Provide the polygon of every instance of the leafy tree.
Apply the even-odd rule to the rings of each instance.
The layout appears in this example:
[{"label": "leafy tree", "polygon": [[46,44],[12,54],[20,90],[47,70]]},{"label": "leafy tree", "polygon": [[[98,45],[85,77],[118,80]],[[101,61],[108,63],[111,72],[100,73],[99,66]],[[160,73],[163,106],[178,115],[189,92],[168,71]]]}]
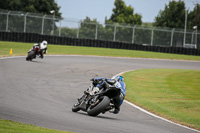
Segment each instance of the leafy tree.
[{"label": "leafy tree", "polygon": [[[180,29],[184,29],[185,27],[185,14],[187,10],[187,30],[194,31],[193,27],[197,25],[197,27],[200,27],[200,21],[198,21],[200,18],[200,10],[197,9],[200,8],[200,6],[199,5],[195,6],[195,8],[191,11],[189,11],[186,9],[184,1],[181,0],[177,1],[174,0],[169,2],[169,5],[165,5],[165,9],[163,11],[161,10],[158,15],[158,16],[155,17],[155,21],[153,25],[156,26],[162,27],[166,27]],[[156,44],[161,44],[162,40],[168,38],[168,46],[170,43],[170,34],[165,32],[157,32],[159,33],[155,33],[155,37],[154,40],[158,43]],[[183,35],[184,30],[179,30],[183,33],[174,33],[174,39],[173,45],[176,45],[176,40],[179,41],[183,40],[184,33]],[[194,35],[192,34],[187,34],[186,37],[186,43],[191,43],[191,37],[192,35],[194,39]],[[198,37],[198,41],[196,42],[200,42]]]},{"label": "leafy tree", "polygon": [[[132,26],[133,25],[141,25],[142,23],[142,19],[141,21],[142,16],[136,13],[134,13],[134,9],[130,6],[126,6],[125,2],[122,0],[115,0],[114,5],[115,6],[112,11],[113,11],[112,15],[111,15],[110,19],[107,20],[106,18],[105,23],[122,23],[127,25],[128,24]],[[119,24],[116,24],[116,27],[106,26],[107,31],[113,31],[114,33],[113,29],[117,30],[115,35],[116,37],[116,41],[125,41],[132,42],[132,38],[133,30],[130,26],[130,28],[124,27],[119,26]],[[113,35],[112,36],[113,38]]]},{"label": "leafy tree", "polygon": [[61,17],[61,13],[59,11],[60,7],[58,7],[57,2],[56,4],[54,0],[1,0],[0,3],[0,9],[15,11],[19,11],[30,12],[39,13],[50,14],[51,9],[52,10],[55,10],[55,15]]},{"label": "leafy tree", "polygon": [[[61,29],[61,36],[68,37],[72,37],[76,38],[77,36],[77,28],[74,28],[64,27],[62,28]],[[59,34],[59,29],[56,30],[57,34]]]},{"label": "leafy tree", "polygon": [[136,13],[135,15],[134,13],[134,9],[130,6],[126,6],[125,2],[122,0],[115,0],[115,4],[114,2],[115,8],[114,7],[112,11],[114,12],[112,13],[114,14],[112,14],[110,19],[107,22],[121,23],[141,25],[142,23],[142,19],[141,21],[142,16]]},{"label": "leafy tree", "polygon": [[[197,4],[191,12],[189,12],[188,16],[187,29],[191,29],[192,31],[196,30],[192,28],[195,26],[197,26],[197,28],[198,32],[200,28],[200,20],[199,22],[200,18],[200,5]],[[195,33],[195,34],[190,35],[192,36],[190,40],[192,40],[191,43],[196,43],[196,36],[196,32],[192,32]],[[197,39],[197,47],[200,48],[200,38],[198,34]]]},{"label": "leafy tree", "polygon": [[[159,27],[164,27],[173,28],[184,29],[185,25],[185,5],[184,1],[180,0],[178,1],[172,0],[174,1],[169,1],[169,3],[170,4],[166,5],[163,11],[161,9],[158,15],[158,16],[155,17],[155,21],[153,25]],[[154,45],[158,45],[162,44],[165,46],[170,46],[171,37],[171,33],[170,29],[169,32],[162,32],[162,30],[160,29],[154,31],[154,38],[153,43]],[[174,35],[174,40],[181,40],[179,39],[183,38],[183,34],[179,34],[181,35],[176,36],[176,39]],[[165,40],[165,44],[164,45],[163,40]],[[175,43],[174,41],[173,43]]]},{"label": "leafy tree", "polygon": [[[165,5],[165,9],[162,11],[161,9],[159,13],[155,18],[155,21],[153,25],[155,26],[164,27],[175,28],[184,29],[185,23],[185,15],[186,9],[184,1],[178,0],[180,1],[174,1],[174,0],[169,2],[169,5]],[[197,25],[199,27],[200,27],[200,19],[200,5],[195,6],[193,10],[189,12],[188,10],[187,12],[188,16],[187,17],[187,29],[193,29],[194,26]],[[197,21],[197,24],[196,23],[196,19]],[[197,7],[197,6],[198,6],[198,10]]]},{"label": "leafy tree", "polygon": [[185,5],[184,1],[178,0],[180,1],[176,1],[174,0],[169,2],[169,5],[165,5],[165,9],[162,11],[161,9],[160,11],[158,15],[158,16],[155,17],[155,21],[154,26],[166,27],[173,28],[184,28],[185,22]]},{"label": "leafy tree", "polygon": [[[60,7],[58,7],[57,2],[56,4],[54,0],[5,0],[1,0],[0,3],[0,9],[2,9],[12,11],[18,11],[18,13],[14,12],[11,12],[8,17],[9,17],[9,24],[8,22],[9,27],[8,30],[12,32],[12,31],[17,32],[23,32],[24,30],[25,16],[26,18],[26,32],[41,33],[42,25],[42,18],[37,18],[37,15],[33,15],[32,13],[36,13],[48,15],[52,15],[50,16],[50,19],[45,19],[44,23],[44,33],[47,34],[51,34],[53,25],[55,26],[54,30],[55,32],[57,28],[55,24],[55,21],[51,20],[54,19],[51,17],[53,14],[50,13],[50,11],[54,10],[55,12],[55,16],[61,17],[61,13],[59,11]],[[0,18],[2,21],[2,23],[6,23],[7,19],[5,19],[6,15],[1,15]],[[4,26],[0,24],[0,28],[2,29],[3,27]],[[30,13],[27,15],[25,15],[27,11],[28,12]]]},{"label": "leafy tree", "polygon": [[197,7],[196,5],[192,11],[188,13],[188,26],[187,24],[188,29],[193,29],[193,27],[197,25],[198,29],[200,29],[200,20],[199,22],[200,18],[200,5],[197,5]]},{"label": "leafy tree", "polygon": [[93,39],[95,38],[95,33],[96,29],[97,21],[96,19],[91,20],[87,15],[86,18],[81,22],[79,32],[80,38],[84,38]]}]

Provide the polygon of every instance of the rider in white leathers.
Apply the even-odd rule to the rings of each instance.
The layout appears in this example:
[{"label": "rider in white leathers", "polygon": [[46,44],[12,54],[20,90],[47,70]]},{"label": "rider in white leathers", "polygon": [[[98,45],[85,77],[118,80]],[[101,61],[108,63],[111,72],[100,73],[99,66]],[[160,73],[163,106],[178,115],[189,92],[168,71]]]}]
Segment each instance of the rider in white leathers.
[{"label": "rider in white leathers", "polygon": [[37,46],[40,48],[39,54],[41,55],[38,57],[43,58],[43,54],[46,54],[47,52],[47,43],[48,45],[47,41],[44,40],[43,42],[39,43],[35,43],[33,47],[32,48],[32,49],[31,48],[29,52],[33,49]]}]

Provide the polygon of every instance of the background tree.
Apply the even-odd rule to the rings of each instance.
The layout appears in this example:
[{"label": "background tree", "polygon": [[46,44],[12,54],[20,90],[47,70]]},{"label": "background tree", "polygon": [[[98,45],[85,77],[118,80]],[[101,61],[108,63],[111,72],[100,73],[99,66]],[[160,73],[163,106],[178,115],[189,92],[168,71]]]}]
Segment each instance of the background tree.
[{"label": "background tree", "polygon": [[194,25],[195,26],[199,27],[197,28],[200,29],[200,20],[199,22],[200,18],[200,5],[197,4],[194,8],[193,10],[188,13],[188,21],[187,28],[189,29],[193,29]]},{"label": "background tree", "polygon": [[[158,16],[155,17],[155,21],[153,25],[157,27],[168,27],[166,30],[169,30],[169,32],[162,32],[162,29],[158,29],[158,28],[154,30],[154,38],[153,43],[154,45],[158,45],[162,44],[165,46],[170,46],[171,44],[171,40],[170,42],[171,36],[171,31],[173,30],[167,29],[169,28],[184,29],[185,27],[185,12],[186,10],[184,1],[180,0],[178,1],[172,0],[174,1],[169,1],[169,3],[170,4],[166,5],[163,11],[161,9],[158,15]],[[178,34],[178,35],[174,33],[174,40],[173,44],[176,45],[176,41],[182,41],[183,39],[183,35],[185,34]],[[163,42],[164,39],[165,44],[161,43]]]},{"label": "background tree", "polygon": [[[179,29],[180,33],[179,32],[175,32],[174,34],[173,45],[176,45],[176,41],[182,42],[183,44],[183,35],[184,37],[183,31],[184,33],[183,29],[185,28],[185,14],[187,11],[187,31],[193,32],[194,31],[193,27],[197,25],[197,28],[200,28],[200,21],[198,21],[200,18],[200,11],[198,10],[200,7],[199,5],[195,6],[193,10],[191,11],[187,10],[185,5],[184,1],[181,0],[177,1],[174,0],[169,2],[169,5],[165,5],[165,9],[163,11],[161,10],[158,15],[158,16],[155,17],[155,21],[153,25],[155,26],[162,27],[174,28]],[[168,40],[166,45],[170,45],[170,38],[171,34],[159,31],[158,33],[153,33],[155,34],[154,43],[159,44],[164,40],[162,39],[166,39]],[[187,33],[186,34],[186,43],[192,43],[191,40],[191,38],[195,39],[195,34]],[[198,41],[196,42],[199,42],[199,38]]]},{"label": "background tree", "polygon": [[[196,34],[196,30],[198,30],[199,32],[200,26],[200,20],[199,22],[200,18],[200,5],[196,4],[196,5],[193,10],[189,12],[188,16],[187,29],[191,29],[189,30],[193,33],[190,35],[189,34],[190,38],[189,42],[194,43],[192,44],[196,44],[197,42],[198,47],[197,45],[198,49],[200,46],[200,42],[199,44],[200,40],[199,35]],[[195,25],[197,29],[195,29],[193,28]],[[188,40],[187,37],[189,36],[186,36],[187,41]]]},{"label": "background tree", "polygon": [[[51,34],[52,32],[53,26],[55,32],[57,28],[55,22],[58,20],[53,21],[53,14],[50,13],[50,11],[54,10],[55,12],[55,16],[61,17],[61,13],[59,11],[60,7],[58,7],[57,2],[56,4],[54,0],[1,0],[0,3],[0,9],[2,9],[10,11],[14,11],[9,14],[9,24],[8,22],[9,27],[9,31],[19,32],[23,32],[24,30],[24,21],[26,16],[26,32],[41,33],[42,31],[42,16],[40,15],[40,18],[35,17],[38,16],[40,14],[46,15],[51,15],[49,16],[50,17],[46,16],[44,23],[45,23],[44,28],[44,33],[47,34]],[[24,15],[28,12],[30,13],[28,15]],[[38,15],[32,14],[34,13],[38,13]],[[0,28],[4,26],[0,24]],[[5,21],[7,20],[5,19],[1,19]],[[16,14],[17,15],[12,15],[12,14]],[[6,17],[4,16],[0,16],[1,17]]]},{"label": "background tree", "polygon": [[52,10],[55,10],[55,15],[61,17],[61,13],[59,12],[60,6],[59,8],[56,2],[55,4],[55,0],[1,0],[0,3],[0,9],[15,11],[17,11],[32,12],[37,13],[50,14],[51,9]]},{"label": "background tree", "polygon": [[[76,38],[77,36],[77,28],[76,28],[62,27],[61,30],[61,35],[67,37],[71,37]],[[58,28],[56,32],[57,32],[58,35],[59,33],[59,29]]]},{"label": "background tree", "polygon": [[158,15],[158,16],[155,17],[155,21],[154,26],[164,27],[175,28],[180,28],[184,29],[185,21],[185,5],[184,1],[178,0],[180,1],[176,1],[174,0],[169,2],[169,5],[165,5],[165,9],[163,11],[161,10]]},{"label": "background tree", "polygon": [[[115,23],[115,27],[113,26],[107,26],[104,28],[108,31],[116,31],[115,37],[116,39],[116,41],[125,41],[132,42],[132,38],[133,30],[132,28],[122,27],[118,25],[120,24],[124,24],[132,26],[135,25],[141,25],[142,23],[142,19],[141,21],[142,16],[136,13],[134,13],[134,9],[130,6],[126,6],[125,2],[122,0],[115,0],[114,5],[113,12],[110,18],[111,19],[105,20],[105,22],[106,24],[111,23]],[[111,35],[113,39],[113,35],[109,34],[110,37]]]},{"label": "background tree", "polygon": [[96,29],[96,25],[98,24],[96,19],[91,20],[87,15],[86,18],[82,21],[80,25],[79,34],[80,38],[84,38],[93,39],[95,38]]},{"label": "background tree", "polygon": [[141,25],[142,23],[142,19],[141,21],[142,16],[136,13],[134,15],[134,9],[130,6],[126,6],[125,2],[122,0],[115,0],[114,5],[115,5],[115,9],[114,7],[112,11],[113,11],[113,12],[110,19],[107,22],[121,23]]}]

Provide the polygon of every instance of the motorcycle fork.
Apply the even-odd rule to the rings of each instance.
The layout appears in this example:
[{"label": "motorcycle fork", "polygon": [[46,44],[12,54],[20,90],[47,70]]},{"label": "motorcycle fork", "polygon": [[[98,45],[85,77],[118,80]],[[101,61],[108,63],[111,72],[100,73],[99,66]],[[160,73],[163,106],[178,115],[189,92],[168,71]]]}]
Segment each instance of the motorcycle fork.
[{"label": "motorcycle fork", "polygon": [[82,110],[87,111],[87,108],[88,102],[91,97],[90,95],[84,95],[79,99],[78,100],[80,104],[80,107]]}]

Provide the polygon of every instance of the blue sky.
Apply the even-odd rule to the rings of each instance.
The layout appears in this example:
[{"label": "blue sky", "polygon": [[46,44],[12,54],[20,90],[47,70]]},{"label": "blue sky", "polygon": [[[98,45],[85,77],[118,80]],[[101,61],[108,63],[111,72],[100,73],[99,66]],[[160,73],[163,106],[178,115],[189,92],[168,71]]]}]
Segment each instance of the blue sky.
[{"label": "blue sky", "polygon": [[[114,1],[116,0],[55,0],[61,8],[60,11],[62,13],[62,17],[67,18],[75,19],[79,20],[81,19],[82,20],[86,18],[86,16],[87,16],[92,19],[96,19],[95,18],[100,22],[104,22],[105,21],[105,17],[110,18],[111,14],[112,14],[112,10],[114,7]],[[145,22],[154,22],[154,19],[158,14],[160,10],[164,10],[165,4],[169,5],[169,0],[124,0],[127,6],[130,5],[134,8],[134,13],[138,13],[142,15],[142,21]],[[193,10],[194,6],[194,5],[196,2],[200,2],[200,0],[185,0],[186,6],[191,10]]]}]

